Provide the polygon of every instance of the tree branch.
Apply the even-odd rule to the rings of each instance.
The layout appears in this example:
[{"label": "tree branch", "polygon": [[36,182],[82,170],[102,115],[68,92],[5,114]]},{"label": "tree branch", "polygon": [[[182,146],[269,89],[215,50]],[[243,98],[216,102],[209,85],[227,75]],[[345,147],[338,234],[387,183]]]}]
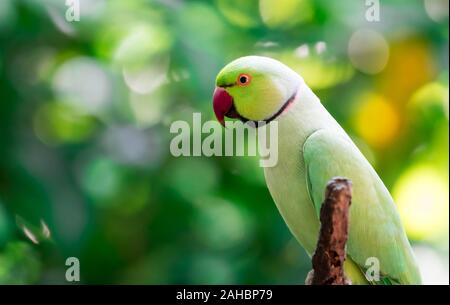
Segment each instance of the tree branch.
[{"label": "tree branch", "polygon": [[317,246],[312,259],[313,270],[308,275],[306,282],[312,285],[351,285],[350,280],[346,278],[343,267],[346,256],[346,244],[348,237],[348,218],[351,201],[352,192],[350,180],[339,177],[331,179],[327,186],[325,192],[325,200],[321,207],[320,216],[321,226]]}]

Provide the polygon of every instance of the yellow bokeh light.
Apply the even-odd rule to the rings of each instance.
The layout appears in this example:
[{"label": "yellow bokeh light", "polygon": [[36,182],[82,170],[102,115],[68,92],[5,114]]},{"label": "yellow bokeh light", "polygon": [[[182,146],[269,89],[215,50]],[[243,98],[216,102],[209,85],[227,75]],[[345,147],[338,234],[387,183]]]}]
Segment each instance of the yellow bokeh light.
[{"label": "yellow bokeh light", "polygon": [[409,102],[409,106],[413,108],[429,107],[433,104],[441,104],[445,113],[448,118],[449,91],[449,87],[437,82],[430,82],[423,86],[418,89],[413,95]]},{"label": "yellow bokeh light", "polygon": [[398,135],[400,127],[400,118],[398,112],[388,100],[381,96],[373,94],[370,94],[363,97],[363,101],[356,110],[354,117],[354,122],[355,128],[362,138],[370,145],[377,148],[383,148],[390,144]]},{"label": "yellow bokeh light", "polygon": [[[295,52],[287,51],[276,53],[267,53],[263,55],[272,57],[279,60],[287,65],[300,74],[301,74],[305,81],[311,89],[322,89],[329,88],[348,81],[354,76],[355,71],[349,63],[336,60],[329,60],[322,56],[315,54],[309,55],[307,54],[303,57],[298,54],[301,47]],[[304,45],[306,48],[300,51],[301,53],[305,50],[310,51],[310,46]]]},{"label": "yellow bokeh light", "polygon": [[246,28],[253,28],[259,26],[260,20],[258,14],[258,3],[254,1],[230,0],[216,0],[219,9],[228,21],[235,25]]},{"label": "yellow bokeh light", "polygon": [[434,61],[431,55],[430,46],[425,42],[421,40],[410,39],[401,42],[391,43],[390,48],[389,60],[387,66],[379,75],[378,82],[381,90],[390,100],[398,105],[403,105],[408,102],[411,95],[419,88],[434,78],[436,72],[435,69]]},{"label": "yellow bokeh light", "polygon": [[440,172],[431,166],[427,165],[418,165],[405,172],[403,176],[399,179],[393,190],[393,195],[398,206],[401,217],[409,237],[418,240],[424,240],[433,241],[444,236],[447,231],[448,234],[449,214],[449,196],[446,179],[442,176]]},{"label": "yellow bokeh light", "polygon": [[288,28],[300,23],[311,20],[314,14],[314,10],[309,1],[301,0],[259,0],[259,10],[263,21],[269,28]]}]

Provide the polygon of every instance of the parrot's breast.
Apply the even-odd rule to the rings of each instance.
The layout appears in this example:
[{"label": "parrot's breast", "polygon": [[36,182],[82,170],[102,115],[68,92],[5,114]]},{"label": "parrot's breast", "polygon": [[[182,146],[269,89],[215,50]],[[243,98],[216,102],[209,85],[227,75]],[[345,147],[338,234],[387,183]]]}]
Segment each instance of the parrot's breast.
[{"label": "parrot's breast", "polygon": [[293,137],[281,136],[279,140],[278,164],[275,167],[265,168],[264,172],[267,185],[273,199],[282,217],[292,233],[310,255],[314,250],[319,227],[319,222],[314,210],[314,206],[308,194],[305,167],[301,150],[297,148],[302,147],[303,137]]},{"label": "parrot's breast", "polygon": [[320,129],[329,128],[339,131],[343,130],[321,104],[317,97],[305,86],[302,94],[300,94],[290,108],[277,119],[278,125],[278,163],[273,167],[264,168],[266,183],[273,199],[281,215],[292,233],[311,256],[315,248],[320,224],[307,188],[306,171],[302,149],[306,140],[311,134]]}]

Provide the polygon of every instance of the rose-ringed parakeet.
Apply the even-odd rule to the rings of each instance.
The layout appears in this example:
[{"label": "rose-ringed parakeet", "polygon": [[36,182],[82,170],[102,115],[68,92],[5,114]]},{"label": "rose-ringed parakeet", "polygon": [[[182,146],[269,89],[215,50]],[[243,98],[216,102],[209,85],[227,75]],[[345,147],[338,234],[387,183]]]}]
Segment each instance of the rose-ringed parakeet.
[{"label": "rose-ringed parakeet", "polygon": [[[322,105],[317,97],[298,74],[282,63],[271,58],[256,56],[249,56],[234,60],[222,69],[217,76],[213,104],[216,117],[223,125],[225,117],[237,118],[243,121],[267,122],[274,120],[278,121],[278,161],[275,166],[264,168],[265,179],[271,195],[287,225],[296,238],[310,255],[314,252],[317,241],[320,224],[319,213],[327,182],[333,177],[342,176],[351,180],[353,185],[353,193],[349,224],[349,237],[347,247],[347,259],[344,266],[345,272],[354,284],[419,284],[421,280],[412,250],[402,225],[394,202],[389,192],[373,168],[342,128]],[[367,263],[373,261],[373,257],[379,260],[379,279],[366,277]]]}]

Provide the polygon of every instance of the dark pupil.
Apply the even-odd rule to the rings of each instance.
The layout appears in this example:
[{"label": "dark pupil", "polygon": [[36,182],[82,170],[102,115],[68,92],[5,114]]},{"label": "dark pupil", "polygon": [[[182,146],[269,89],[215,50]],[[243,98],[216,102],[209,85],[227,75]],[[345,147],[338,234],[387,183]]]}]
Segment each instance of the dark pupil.
[{"label": "dark pupil", "polygon": [[240,82],[244,84],[247,82],[247,77],[243,76],[240,77]]}]

